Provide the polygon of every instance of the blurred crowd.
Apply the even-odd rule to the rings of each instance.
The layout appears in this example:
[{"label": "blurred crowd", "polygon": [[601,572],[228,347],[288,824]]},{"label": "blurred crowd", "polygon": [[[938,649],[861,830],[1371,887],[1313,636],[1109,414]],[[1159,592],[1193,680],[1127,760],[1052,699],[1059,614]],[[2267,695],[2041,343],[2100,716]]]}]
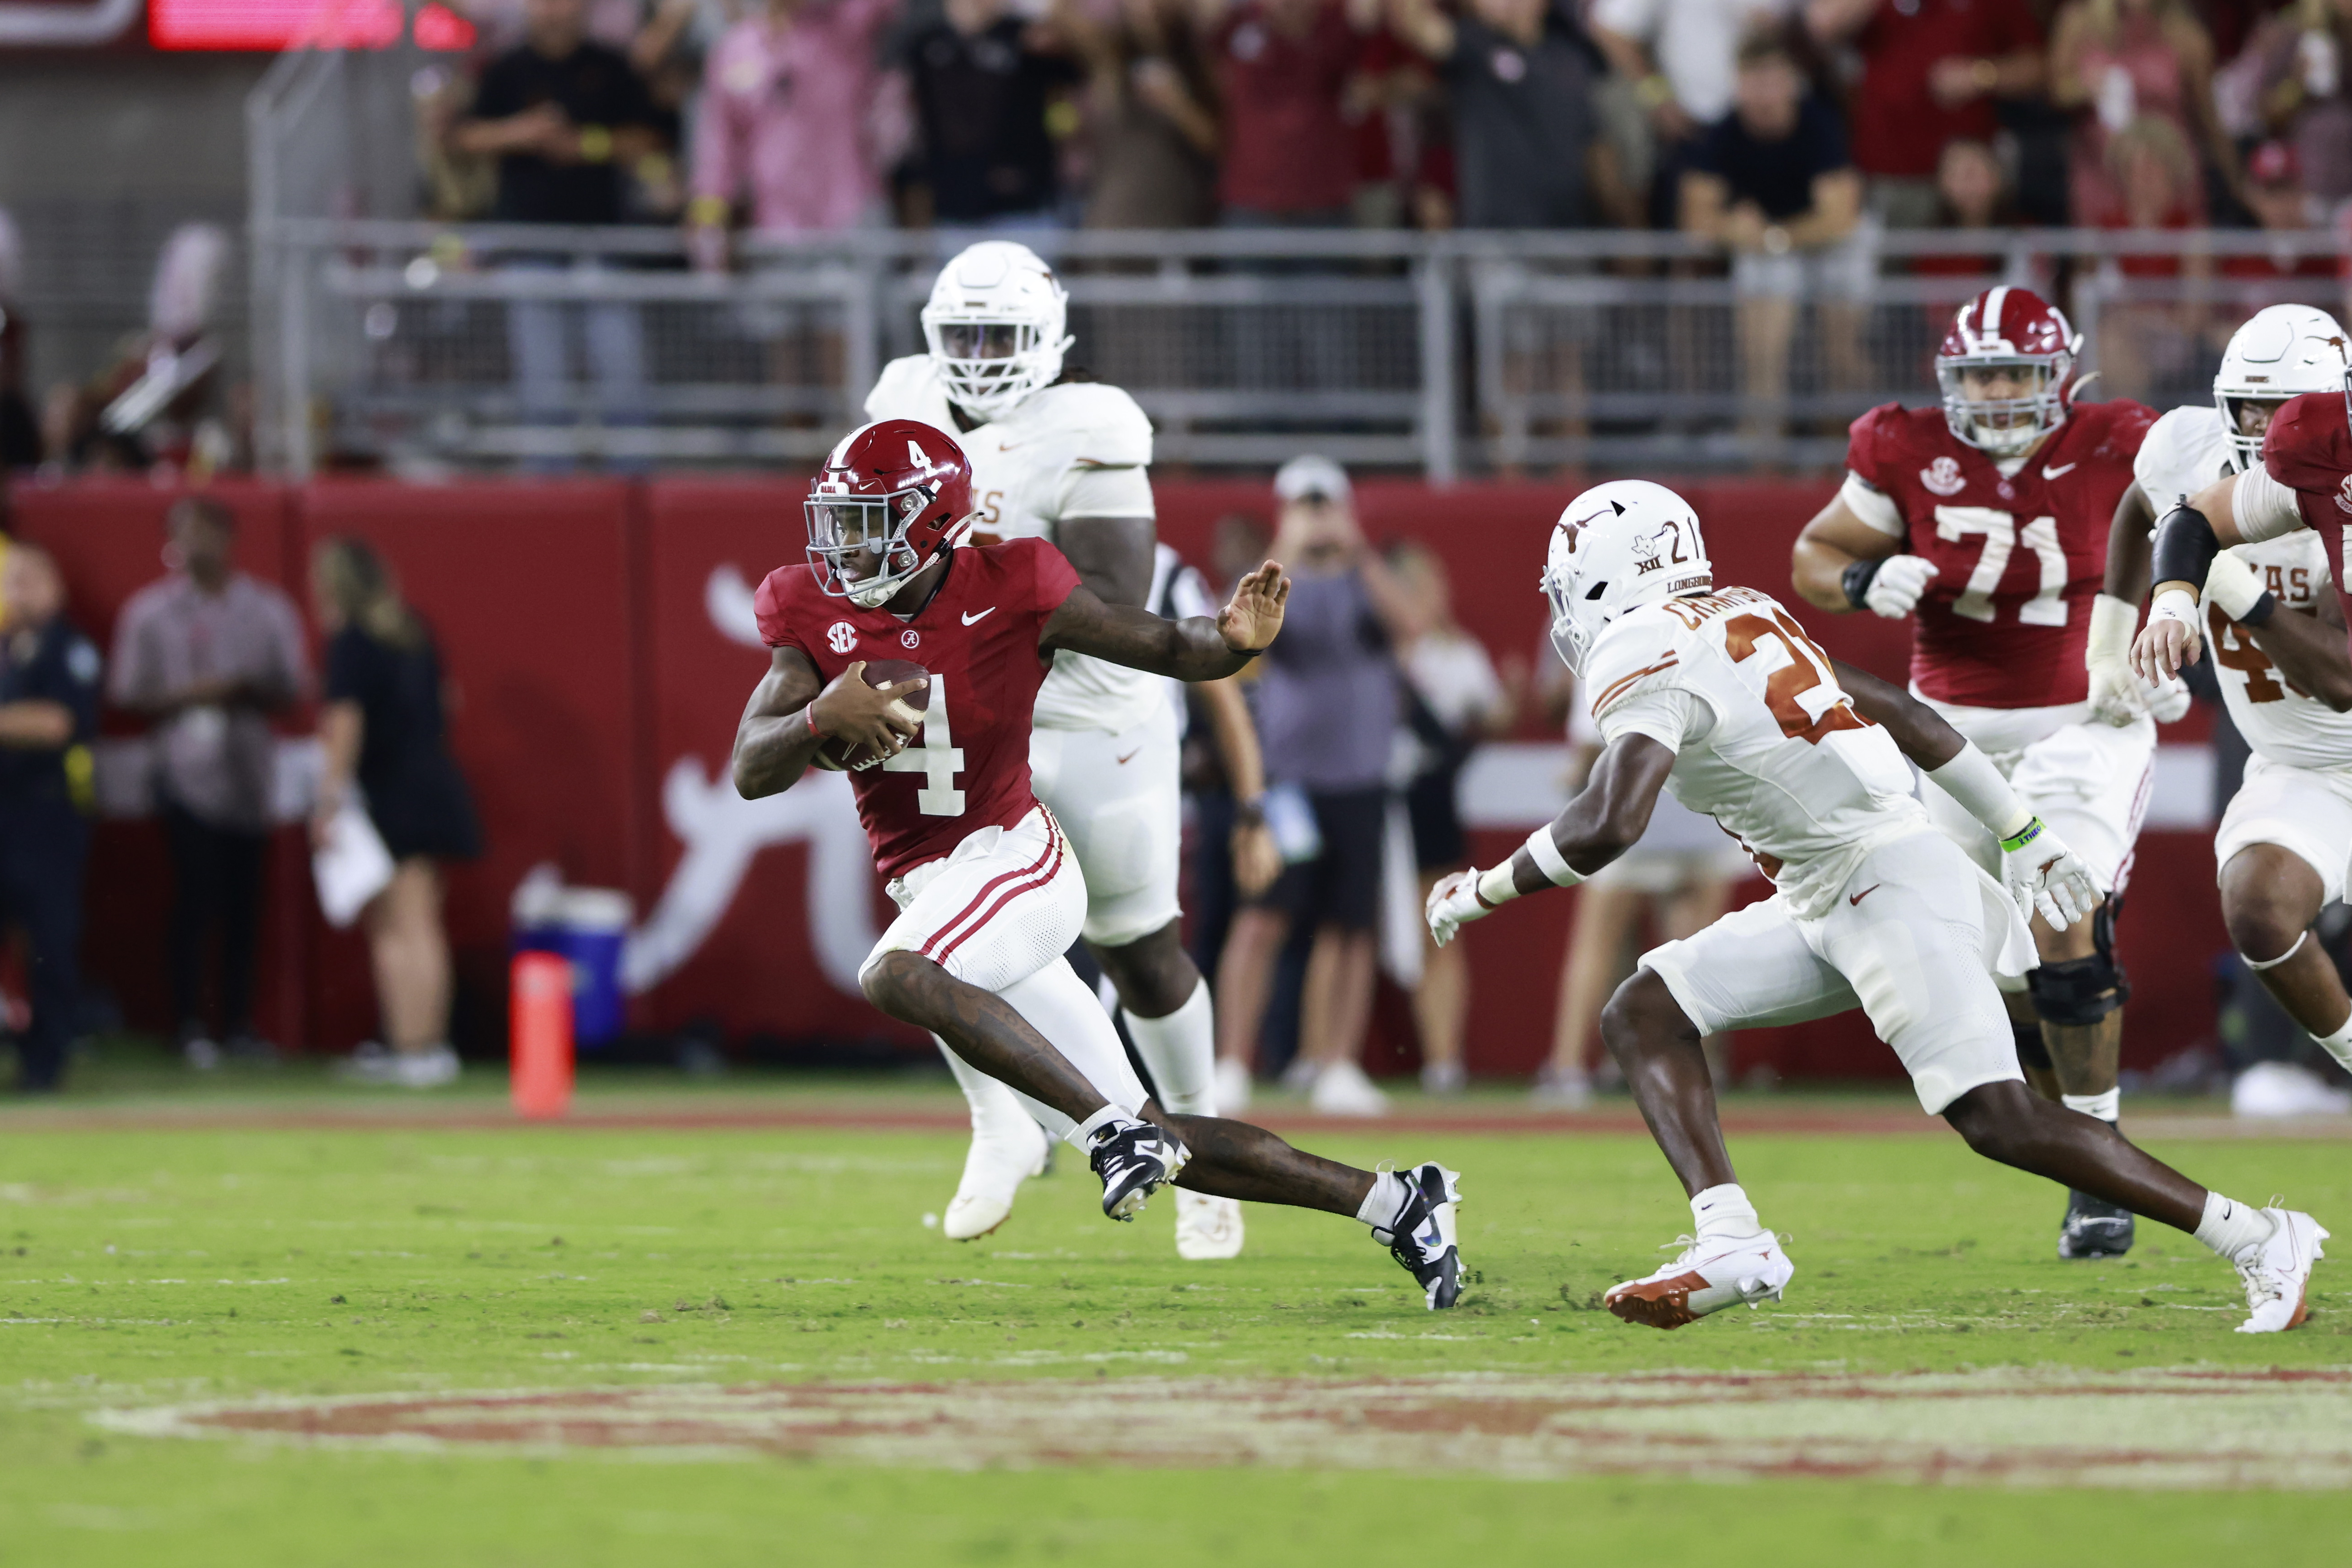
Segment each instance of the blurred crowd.
[{"label": "blurred crowd", "polygon": [[1784,270],[1831,254],[1858,226],[2315,226],[2352,194],[2352,0],[470,0],[478,49],[466,67],[420,79],[420,138],[438,216],[562,223],[676,222],[689,226],[705,265],[724,264],[731,233],[793,234],[885,224],[999,228],[1360,226],[1433,228],[1684,227]]}]

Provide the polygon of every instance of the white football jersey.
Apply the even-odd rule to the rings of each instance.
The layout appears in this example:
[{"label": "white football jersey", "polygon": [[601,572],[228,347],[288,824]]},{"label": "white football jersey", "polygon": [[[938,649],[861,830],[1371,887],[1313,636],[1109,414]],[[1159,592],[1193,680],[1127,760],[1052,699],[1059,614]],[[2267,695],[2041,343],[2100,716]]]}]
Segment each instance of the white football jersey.
[{"label": "white football jersey", "polygon": [[[2207,607],[2207,628],[2217,677],[2231,718],[2255,753],[2291,766],[2324,769],[2352,767],[2352,714],[2339,714],[2287,683],[2248,636],[2214,608]],[[2165,414],[2151,429],[2136,460],[2136,476],[2159,516],[2178,502],[2234,472],[2222,415],[2211,405],[2188,405]],[[2234,546],[2232,552],[2259,570],[2283,606],[2312,614],[2333,593],[2324,544],[2317,534],[2300,527],[2277,538]]]},{"label": "white football jersey", "polygon": [[1748,851],[1801,920],[1824,916],[1862,858],[1886,842],[1932,826],[1914,795],[1910,767],[1888,731],[1857,713],[1825,656],[1782,605],[1764,593],[1738,587],[1642,605],[1610,625],[1594,645],[1587,674],[1595,721],[1609,742],[1633,732],[1649,735],[1677,752],[1666,786],[1683,805],[1711,816]]},{"label": "white football jersey", "polygon": [[[1147,416],[1124,390],[1096,383],[1065,383],[1043,388],[1002,417],[965,432],[957,425],[936,369],[927,353],[897,358],[885,367],[864,406],[869,419],[914,418],[954,436],[971,463],[979,532],[1003,539],[1042,537],[1059,545],[1058,523],[1079,517],[1155,517],[1147,472],[1152,452],[1152,432]],[[1099,729],[1118,733],[1141,722],[1165,700],[1158,677],[1063,651],[1037,695],[1034,723],[1048,729]]]}]

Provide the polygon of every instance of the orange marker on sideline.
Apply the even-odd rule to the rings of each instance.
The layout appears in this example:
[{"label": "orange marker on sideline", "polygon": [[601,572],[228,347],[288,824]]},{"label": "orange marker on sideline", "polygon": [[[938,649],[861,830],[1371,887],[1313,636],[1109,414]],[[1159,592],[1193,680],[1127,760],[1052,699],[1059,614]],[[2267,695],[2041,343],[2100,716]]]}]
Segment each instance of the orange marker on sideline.
[{"label": "orange marker on sideline", "polygon": [[510,982],[510,1092],[513,1108],[522,1118],[558,1119],[567,1112],[573,1088],[574,1055],[571,964],[562,955],[528,951],[513,957]]}]

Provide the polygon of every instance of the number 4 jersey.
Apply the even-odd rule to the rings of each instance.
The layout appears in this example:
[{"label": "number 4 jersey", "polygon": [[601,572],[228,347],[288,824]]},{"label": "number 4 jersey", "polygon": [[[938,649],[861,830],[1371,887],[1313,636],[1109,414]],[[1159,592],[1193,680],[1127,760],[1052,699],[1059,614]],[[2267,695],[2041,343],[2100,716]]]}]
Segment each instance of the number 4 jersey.
[{"label": "number 4 jersey", "polygon": [[948,855],[971,833],[988,826],[1013,826],[1035,807],[1028,761],[1034,704],[1049,666],[1038,648],[1045,622],[1080,584],[1060,552],[1041,539],[953,549],[942,581],[922,610],[905,621],[885,608],[864,609],[823,593],[810,566],[780,566],[762,582],[754,599],[759,626],[767,645],[799,648],[828,685],[853,663],[896,658],[920,663],[930,675],[924,726],[905,752],[851,776],[855,797],[879,870],[893,879],[925,862]]},{"label": "number 4 jersey", "polygon": [[1910,768],[1888,731],[1857,713],[1827,659],[1782,605],[1760,591],[1732,588],[1644,605],[1610,624],[1593,647],[1587,673],[1595,724],[1612,744],[1628,734],[1648,735],[1677,753],[1666,784],[1678,802],[1714,819],[1745,847],[1801,920],[1824,916],[1854,868],[1877,847],[1932,826],[1913,793]]},{"label": "number 4 jersey", "polygon": [[1916,410],[1891,404],[1871,410],[1851,426],[1845,499],[1850,510],[1938,568],[1916,612],[1911,683],[1918,693],[1946,704],[2000,709],[2049,708],[2087,700],[2085,654],[2091,601],[2102,585],[2109,529],[2116,505],[2133,479],[2133,458],[2156,415],[2141,403],[2119,401],[2074,405],[2065,421],[2011,473],[1951,434],[1941,406]]}]

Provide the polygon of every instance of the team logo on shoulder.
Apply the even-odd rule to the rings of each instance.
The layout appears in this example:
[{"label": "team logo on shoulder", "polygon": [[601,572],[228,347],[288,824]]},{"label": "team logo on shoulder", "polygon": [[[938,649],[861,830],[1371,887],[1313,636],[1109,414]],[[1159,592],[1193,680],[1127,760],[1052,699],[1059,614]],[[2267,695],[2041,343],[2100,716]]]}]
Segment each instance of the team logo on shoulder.
[{"label": "team logo on shoulder", "polygon": [[829,626],[826,637],[829,647],[837,654],[847,654],[854,648],[858,639],[857,630],[848,622],[837,622]]},{"label": "team logo on shoulder", "polygon": [[1939,456],[1927,468],[1920,470],[1919,479],[1924,488],[1939,496],[1951,497],[1966,488],[1967,480],[1955,458],[1948,456]]},{"label": "team logo on shoulder", "polygon": [[910,628],[902,632],[900,640],[904,647],[911,650],[917,648],[919,643],[919,635],[914,630]]},{"label": "team logo on shoulder", "polygon": [[2334,499],[2338,509],[2347,513],[2352,513],[2352,474],[2347,474],[2340,485],[2338,493]]}]

